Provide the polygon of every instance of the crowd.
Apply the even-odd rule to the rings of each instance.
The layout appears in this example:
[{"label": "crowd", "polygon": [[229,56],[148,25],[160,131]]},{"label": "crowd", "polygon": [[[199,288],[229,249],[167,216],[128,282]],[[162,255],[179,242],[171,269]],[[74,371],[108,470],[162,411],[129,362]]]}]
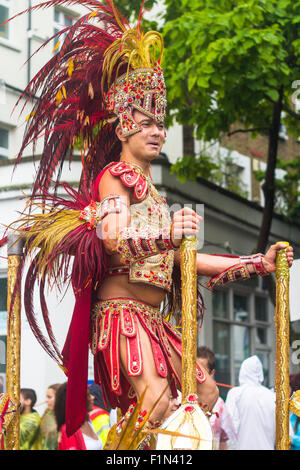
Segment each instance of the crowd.
[{"label": "crowd", "polygon": [[[46,399],[47,407],[42,416],[34,408],[37,398],[34,390],[22,387],[20,396],[21,408],[20,431],[20,450],[102,450],[105,444],[111,426],[116,423],[117,419],[115,410],[107,409],[103,401],[100,387],[94,383],[88,387],[86,407],[86,421],[74,435],[68,437],[66,433],[65,415],[67,383],[49,385],[46,393]],[[239,373],[239,386],[233,387],[229,390],[225,403],[220,396],[214,408],[210,419],[214,437],[214,445],[216,450],[273,450],[275,446],[275,393],[263,385],[264,377],[262,364],[257,356],[251,356],[242,362]],[[198,348],[197,353],[198,360],[211,376],[215,376],[215,354],[208,348],[203,346]],[[290,419],[291,450],[300,450],[300,418],[291,412]],[[290,395],[300,389],[300,373],[290,376]],[[180,398],[170,403],[170,414],[180,406]]]},{"label": "crowd", "polygon": [[86,407],[86,420],[79,430],[69,438],[66,433],[65,413],[66,401],[67,382],[61,384],[54,384],[49,386],[46,392],[46,399],[47,407],[42,416],[34,408],[37,399],[35,391],[29,388],[22,388],[20,392],[21,413],[20,422],[20,450],[102,450],[107,438],[108,433],[112,424],[108,410],[104,408],[100,387],[95,384],[91,384],[88,388]]}]

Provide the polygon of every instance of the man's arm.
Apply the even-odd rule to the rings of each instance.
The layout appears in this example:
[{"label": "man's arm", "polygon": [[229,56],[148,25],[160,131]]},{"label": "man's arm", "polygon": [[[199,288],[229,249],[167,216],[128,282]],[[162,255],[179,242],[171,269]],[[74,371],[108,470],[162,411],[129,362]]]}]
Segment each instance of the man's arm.
[{"label": "man's arm", "polygon": [[[129,209],[130,203],[130,189],[124,186],[120,180],[112,175],[107,171],[104,174],[99,185],[99,197],[101,201],[110,196],[115,196],[121,199],[120,212],[106,215],[101,222],[101,236],[106,250],[108,254],[117,253],[117,241],[119,230],[129,225],[130,223],[130,213]],[[111,205],[114,205],[113,201],[111,201]]]},{"label": "man's arm", "polygon": [[[205,254],[197,254],[197,275],[211,277],[211,278],[208,284],[209,289],[219,285],[223,285],[229,282],[248,278],[257,275],[262,276],[267,275],[276,271],[276,257],[279,250],[287,246],[283,243],[278,243],[271,246],[264,256],[260,254],[248,256],[236,257]],[[290,267],[292,266],[293,260],[293,248],[288,246],[287,253],[287,260]],[[180,263],[180,251],[175,254],[175,263]]]},{"label": "man's arm", "polygon": [[[217,256],[206,254],[197,254],[197,271],[199,275],[211,277],[219,274],[223,271],[241,262],[241,257],[227,257]],[[268,274],[276,271],[276,258],[277,252],[281,249],[286,247],[286,245],[281,243],[276,244],[271,246],[262,259],[263,266]],[[287,259],[290,267],[293,262],[293,248],[290,246],[287,251]]]}]

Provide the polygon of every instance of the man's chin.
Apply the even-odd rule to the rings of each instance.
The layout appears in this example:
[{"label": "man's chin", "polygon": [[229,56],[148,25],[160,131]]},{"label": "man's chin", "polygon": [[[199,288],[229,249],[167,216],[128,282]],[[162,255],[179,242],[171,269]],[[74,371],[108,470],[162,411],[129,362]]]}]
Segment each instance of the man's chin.
[{"label": "man's chin", "polygon": [[152,161],[153,160],[155,160],[160,154],[160,150],[152,150],[154,151],[147,152],[147,158]]}]

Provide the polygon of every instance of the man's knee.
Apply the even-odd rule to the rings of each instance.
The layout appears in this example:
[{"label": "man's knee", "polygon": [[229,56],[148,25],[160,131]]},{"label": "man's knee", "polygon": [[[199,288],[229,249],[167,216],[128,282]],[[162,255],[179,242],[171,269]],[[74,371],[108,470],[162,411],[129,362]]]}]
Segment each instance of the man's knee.
[{"label": "man's knee", "polygon": [[152,421],[154,417],[156,420],[162,420],[164,417],[170,405],[170,391],[168,390],[159,395],[157,389],[151,388],[147,390],[144,402],[143,408],[150,411],[156,402],[155,407],[150,418]]}]

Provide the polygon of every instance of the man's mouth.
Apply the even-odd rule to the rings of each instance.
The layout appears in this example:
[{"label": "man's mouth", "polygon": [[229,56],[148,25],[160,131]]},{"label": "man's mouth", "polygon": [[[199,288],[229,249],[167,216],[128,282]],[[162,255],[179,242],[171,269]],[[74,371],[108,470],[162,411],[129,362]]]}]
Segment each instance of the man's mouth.
[{"label": "man's mouth", "polygon": [[155,148],[156,149],[160,148],[159,147],[159,143],[157,142],[150,142],[147,144]]}]

